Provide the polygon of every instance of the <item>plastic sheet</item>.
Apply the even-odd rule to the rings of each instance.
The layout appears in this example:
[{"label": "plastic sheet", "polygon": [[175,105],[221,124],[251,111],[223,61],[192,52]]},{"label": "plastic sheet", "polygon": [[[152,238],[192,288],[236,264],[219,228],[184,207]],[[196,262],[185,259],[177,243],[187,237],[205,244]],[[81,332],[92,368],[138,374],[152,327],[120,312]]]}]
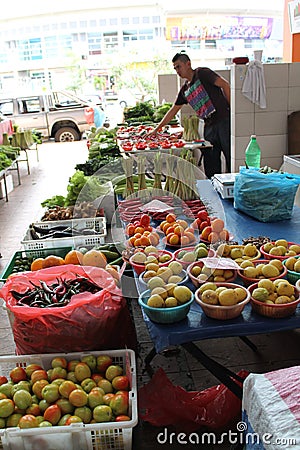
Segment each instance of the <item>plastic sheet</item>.
[{"label": "plastic sheet", "polygon": [[[0,295],[4,300],[10,316],[13,334],[18,354],[24,354],[66,352],[122,348],[126,345],[131,348],[134,344],[134,335],[129,312],[125,300],[111,275],[106,271],[97,267],[70,265],[52,267],[32,272],[26,272],[10,277],[0,291]],[[66,306],[60,307],[42,308],[17,305],[17,301],[10,292],[11,289],[24,293],[28,287],[32,287],[31,282],[38,284],[40,279],[48,283],[55,282],[57,278],[70,279],[80,276],[87,277],[99,286],[99,292],[94,294],[85,292],[72,296],[70,301]]]},{"label": "plastic sheet", "polygon": [[[141,419],[159,427],[173,425],[178,431],[187,432],[192,432],[202,428],[206,428],[217,431],[224,429],[231,423],[241,415],[241,402],[227,387],[222,384],[211,387],[203,391],[193,391],[189,392],[179,386],[173,385],[161,367],[154,375],[149,383],[140,388],[139,393],[139,415]],[[237,374],[244,379],[248,376],[248,371],[242,370]]]}]

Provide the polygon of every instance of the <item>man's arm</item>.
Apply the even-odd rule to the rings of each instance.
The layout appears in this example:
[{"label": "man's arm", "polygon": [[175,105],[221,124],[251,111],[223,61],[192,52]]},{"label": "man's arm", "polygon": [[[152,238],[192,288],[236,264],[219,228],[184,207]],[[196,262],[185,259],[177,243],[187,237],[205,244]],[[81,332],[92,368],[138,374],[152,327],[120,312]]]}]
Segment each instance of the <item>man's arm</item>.
[{"label": "man's arm", "polygon": [[230,85],[227,80],[220,76],[218,76],[214,84],[222,89],[225,97],[230,105]]},{"label": "man's arm", "polygon": [[177,105],[173,104],[169,110],[162,119],[159,123],[151,133],[152,134],[157,132],[161,128],[169,123],[175,116],[179,111],[181,109],[182,105]]}]

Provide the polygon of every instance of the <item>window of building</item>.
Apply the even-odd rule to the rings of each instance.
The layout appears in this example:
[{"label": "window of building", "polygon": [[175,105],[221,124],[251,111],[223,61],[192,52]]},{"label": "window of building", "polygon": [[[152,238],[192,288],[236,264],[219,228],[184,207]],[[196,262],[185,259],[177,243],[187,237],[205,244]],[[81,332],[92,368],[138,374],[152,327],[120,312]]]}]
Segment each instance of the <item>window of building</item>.
[{"label": "window of building", "polygon": [[62,22],[61,24],[60,22],[60,28],[63,29],[67,29],[67,23],[66,22]]},{"label": "window of building", "polygon": [[140,40],[152,40],[153,38],[153,30],[151,29],[145,29],[139,30],[133,29],[135,30],[124,30],[123,33],[123,42],[135,41]]},{"label": "window of building", "polygon": [[150,17],[149,16],[145,16],[143,17],[142,18],[142,22],[145,23],[150,23]]},{"label": "window of building", "polygon": [[139,24],[140,22],[140,18],[138,17],[133,17],[132,19],[132,23],[135,24]]},{"label": "window of building", "polygon": [[152,23],[160,23],[160,16],[152,16]]},{"label": "window of building", "polygon": [[106,19],[104,18],[105,19],[101,19],[99,20],[99,24],[101,27],[104,26],[102,27],[106,26]]},{"label": "window of building", "polygon": [[122,25],[126,25],[129,24],[129,17],[124,17],[122,18],[121,19],[121,23]]},{"label": "window of building", "polygon": [[86,20],[84,21],[80,21],[79,24],[80,28],[87,28],[87,21]]},{"label": "window of building", "polygon": [[77,22],[73,21],[69,23],[69,25],[71,29],[76,29],[77,27]]},{"label": "window of building", "polygon": [[42,55],[41,40],[40,38],[31,38],[33,39],[24,40],[20,40],[19,43],[19,59],[22,61],[37,60],[42,59]]},{"label": "window of building", "polygon": [[213,40],[207,39],[205,41],[205,48],[208,49],[216,49],[217,45],[216,47],[216,40],[212,39]]},{"label": "window of building", "polygon": [[97,25],[97,21],[95,20],[90,20],[89,23],[89,25],[91,28],[95,28]]},{"label": "window of building", "polygon": [[109,24],[113,26],[117,25],[118,21],[117,22],[117,18],[110,18],[109,20]]},{"label": "window of building", "polygon": [[88,33],[87,37],[88,39],[88,47],[89,53],[90,55],[95,54],[100,54],[101,52],[101,47],[102,35],[99,33]]},{"label": "window of building", "polygon": [[117,48],[118,44],[118,36],[117,32],[106,32],[104,33],[103,34],[103,38],[104,46],[107,50],[111,50],[112,49]]}]

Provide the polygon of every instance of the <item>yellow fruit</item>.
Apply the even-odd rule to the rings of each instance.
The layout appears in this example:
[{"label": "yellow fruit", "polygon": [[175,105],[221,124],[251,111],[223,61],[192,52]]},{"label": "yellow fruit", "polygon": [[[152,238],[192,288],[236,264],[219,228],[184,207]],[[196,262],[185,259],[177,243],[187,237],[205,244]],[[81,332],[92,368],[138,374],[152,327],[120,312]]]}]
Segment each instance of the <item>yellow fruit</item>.
[{"label": "yellow fruit", "polygon": [[279,272],[282,272],[283,268],[283,264],[281,260],[277,259],[272,259],[268,264],[274,265],[274,266],[278,268]]},{"label": "yellow fruit", "polygon": [[103,268],[105,268],[107,264],[107,260],[104,254],[100,251],[92,249],[87,252],[83,255],[83,260],[82,264],[85,265],[98,267]]},{"label": "yellow fruit", "polygon": [[270,249],[269,254],[275,256],[282,256],[281,248],[279,247],[274,247]]},{"label": "yellow fruit", "polygon": [[260,264],[255,265],[256,269],[256,278],[258,278],[262,276],[262,270],[265,265],[264,263],[260,263]]},{"label": "yellow fruit", "polygon": [[243,272],[244,276],[248,278],[256,278],[257,274],[257,270],[256,267],[246,267]]},{"label": "yellow fruit", "polygon": [[234,259],[242,258],[243,254],[243,252],[242,248],[236,247],[235,247],[231,249],[230,256],[233,260]]},{"label": "yellow fruit", "polygon": [[168,267],[172,272],[174,275],[178,275],[182,272],[183,268],[182,264],[180,262],[176,261],[171,261],[168,266]]},{"label": "yellow fruit", "polygon": [[300,254],[300,245],[296,244],[291,244],[289,248],[289,250],[291,250],[295,252],[296,254]]},{"label": "yellow fruit", "polygon": [[156,287],[152,290],[151,291],[151,295],[155,295],[156,294],[160,296],[161,298],[165,300],[167,298],[168,294],[166,287]]},{"label": "yellow fruit", "polygon": [[280,296],[287,296],[289,297],[293,295],[294,293],[294,286],[290,284],[287,280],[282,280],[282,281],[278,283],[278,285],[276,289],[277,294]]},{"label": "yellow fruit", "polygon": [[215,283],[220,282],[224,282],[226,281],[224,277],[222,276],[215,276],[214,278],[214,282],[217,282]]},{"label": "yellow fruit", "polygon": [[158,254],[159,253],[157,248],[153,246],[150,245],[150,246],[145,247],[144,252],[147,255],[151,254],[149,253],[154,253]]},{"label": "yellow fruit", "polygon": [[167,292],[168,296],[173,296],[173,293],[175,286],[176,288],[176,284],[174,283],[169,283],[165,285],[165,288]]},{"label": "yellow fruit", "polygon": [[264,250],[266,253],[270,253],[270,251],[274,246],[274,244],[270,242],[269,242],[265,244],[264,245]]},{"label": "yellow fruit", "polygon": [[148,300],[147,303],[148,306],[156,308],[160,308],[164,307],[164,300],[157,294],[153,294],[155,295],[151,295]]},{"label": "yellow fruit", "polygon": [[276,249],[280,250],[280,255],[282,256],[286,255],[287,251],[287,248],[285,246],[281,245],[280,245],[276,247],[278,248]]},{"label": "yellow fruit", "polygon": [[278,246],[284,246],[287,250],[288,244],[287,240],[283,239],[279,239],[275,241],[275,245]]},{"label": "yellow fruit", "polygon": [[170,307],[174,307],[178,306],[178,303],[175,297],[168,297],[165,301],[165,307],[170,308]]},{"label": "yellow fruit", "polygon": [[216,252],[218,256],[221,256],[226,257],[230,256],[231,250],[231,249],[230,245],[226,244],[220,244],[218,247]]},{"label": "yellow fruit", "polygon": [[241,268],[245,269],[247,267],[254,267],[254,265],[252,261],[248,260],[243,260],[240,265]]},{"label": "yellow fruit", "polygon": [[200,285],[199,292],[201,295],[206,289],[210,289],[215,291],[217,289],[217,285],[215,283],[211,282],[206,282],[208,283],[204,283],[201,287]]},{"label": "yellow fruit", "polygon": [[165,282],[164,281],[161,277],[156,276],[154,277],[149,279],[147,285],[150,290],[152,290],[156,287],[161,287],[165,286]]},{"label": "yellow fruit", "polygon": [[291,298],[290,297],[285,295],[282,295],[278,297],[275,300],[275,304],[282,304],[289,303],[291,302]]},{"label": "yellow fruit", "polygon": [[181,282],[182,281],[182,277],[178,275],[172,275],[167,281],[169,282],[167,283],[172,283],[177,284]]},{"label": "yellow fruit", "polygon": [[78,265],[83,263],[83,253],[82,253],[78,250],[70,250],[65,256],[64,261],[65,259],[65,264],[73,264]]},{"label": "yellow fruit", "polygon": [[227,280],[233,277],[234,275],[234,274],[233,270],[227,269],[225,269],[224,272],[223,276],[225,280]]},{"label": "yellow fruit", "polygon": [[214,305],[218,305],[218,295],[215,290],[210,289],[206,289],[201,296],[201,299],[204,303]]},{"label": "yellow fruit", "polygon": [[[142,252],[138,252],[134,254],[131,259],[134,263],[141,264],[145,263],[146,259],[147,259],[146,255]],[[89,253],[88,251],[85,255],[88,253]]]},{"label": "yellow fruit", "polygon": [[158,264],[158,260],[156,256],[154,255],[148,255],[144,261],[141,263],[149,264],[151,263],[159,265]]},{"label": "yellow fruit", "polygon": [[294,271],[298,273],[300,272],[300,259],[297,259],[297,260],[294,266]]},{"label": "yellow fruit", "polygon": [[145,269],[147,272],[148,270],[151,271],[157,272],[158,268],[159,270],[159,265],[153,262],[154,263],[150,263],[146,264]]},{"label": "yellow fruit", "polygon": [[202,270],[200,266],[194,265],[196,266],[192,267],[190,272],[192,275],[196,277],[200,274],[201,274],[201,270]]},{"label": "yellow fruit", "polygon": [[241,287],[236,287],[238,288],[234,288],[235,294],[238,302],[240,302],[246,299],[247,295],[247,294],[246,290]]},{"label": "yellow fruit", "polygon": [[231,288],[228,288],[228,289],[221,291],[219,295],[219,301],[220,305],[225,306],[230,306],[234,305],[238,303],[238,299],[236,295],[235,290]]},{"label": "yellow fruit", "polygon": [[258,300],[263,302],[268,299],[269,294],[268,290],[264,288],[260,287],[256,288],[255,288],[252,293],[252,297],[256,300]]},{"label": "yellow fruit", "polygon": [[194,252],[186,252],[181,259],[183,260],[181,261],[188,262],[192,262],[196,261],[196,256]]},{"label": "yellow fruit", "polygon": [[156,272],[152,270],[146,270],[143,276],[144,281],[146,281],[151,278],[155,276],[156,276]]},{"label": "yellow fruit", "polygon": [[244,255],[249,257],[253,257],[257,255],[257,249],[255,245],[248,243],[250,244],[246,244],[243,250],[243,253]]},{"label": "yellow fruit", "polygon": [[199,247],[196,252],[196,257],[199,258],[203,258],[208,256],[208,252],[207,248],[201,247]]},{"label": "yellow fruit", "polygon": [[273,266],[275,265],[266,264],[262,269],[262,275],[267,278],[277,277],[280,273],[277,267]]},{"label": "yellow fruit", "polygon": [[215,292],[219,295],[220,291],[221,293],[222,291],[228,289],[224,286],[219,286],[216,290]]},{"label": "yellow fruit", "polygon": [[270,293],[273,293],[275,289],[274,283],[269,279],[261,279],[258,283],[258,288],[263,288],[267,290],[269,294]]},{"label": "yellow fruit", "polygon": [[173,291],[173,294],[179,303],[184,303],[188,302],[191,298],[192,294],[191,290],[186,286],[176,286]]}]

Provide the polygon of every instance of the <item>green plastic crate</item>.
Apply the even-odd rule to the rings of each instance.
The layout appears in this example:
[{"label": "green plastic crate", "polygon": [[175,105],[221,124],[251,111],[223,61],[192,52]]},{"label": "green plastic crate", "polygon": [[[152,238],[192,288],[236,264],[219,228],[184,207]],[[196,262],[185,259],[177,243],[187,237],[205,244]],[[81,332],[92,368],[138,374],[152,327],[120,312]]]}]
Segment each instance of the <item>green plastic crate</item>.
[{"label": "green plastic crate", "polygon": [[14,273],[21,272],[25,270],[30,270],[30,266],[26,269],[21,270],[14,272],[14,268],[16,267],[16,261],[19,259],[27,260],[31,261],[37,258],[44,258],[50,255],[60,256],[60,257],[64,258],[69,251],[73,249],[73,247],[62,247],[60,248],[51,248],[32,250],[24,250],[15,252],[15,253],[10,260],[3,271],[0,277],[0,282],[5,282],[10,275]]}]

